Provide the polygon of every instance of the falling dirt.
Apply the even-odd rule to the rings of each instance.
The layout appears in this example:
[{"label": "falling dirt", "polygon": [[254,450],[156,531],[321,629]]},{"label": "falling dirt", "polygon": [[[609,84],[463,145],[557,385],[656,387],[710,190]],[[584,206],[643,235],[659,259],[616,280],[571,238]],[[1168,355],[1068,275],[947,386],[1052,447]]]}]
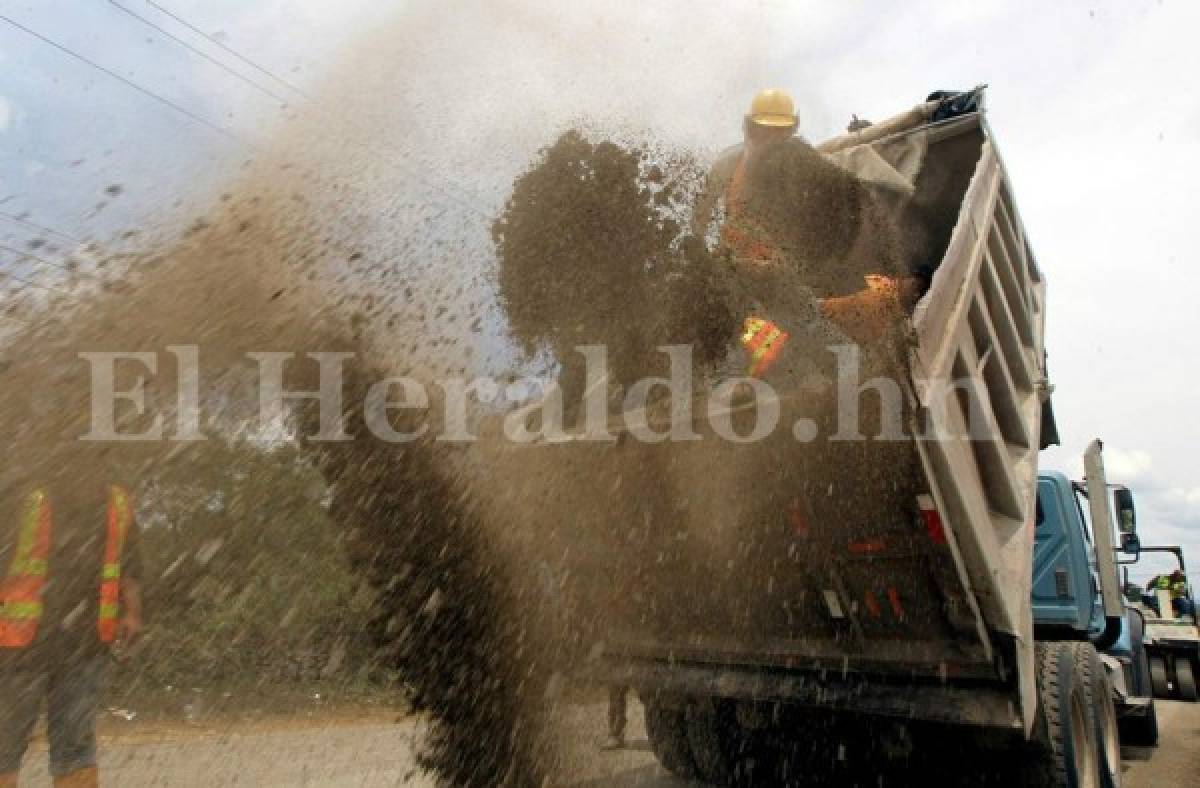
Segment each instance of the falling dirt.
[{"label": "falling dirt", "polygon": [[[398,670],[416,706],[434,720],[423,763],[449,785],[541,786],[558,774],[560,752],[552,720],[565,681],[601,672],[603,655],[638,638],[677,642],[693,631],[731,639],[744,649],[816,617],[808,581],[794,571],[838,540],[867,536],[835,526],[909,517],[913,461],[906,448],[865,449],[861,443],[799,447],[786,427],[803,415],[824,435],[834,431],[829,344],[847,342],[846,333],[820,313],[816,298],[858,292],[866,273],[905,274],[913,254],[899,246],[897,220],[870,190],[799,141],[771,152],[750,175],[750,206],[776,234],[795,265],[751,270],[690,230],[691,210],[707,175],[698,155],[666,143],[540,123],[523,127],[511,149],[479,166],[505,183],[499,200],[440,174],[461,167],[445,149],[432,167],[387,134],[408,119],[400,109],[376,118],[377,95],[368,91],[349,109],[321,104],[284,129],[181,237],[144,241],[142,252],[107,261],[70,295],[21,308],[29,323],[4,341],[0,432],[7,444],[0,494],[7,502],[31,488],[125,479],[137,491],[164,469],[198,461],[188,437],[237,438],[248,451],[263,450],[292,432],[331,490],[329,513],[344,532],[348,559],[377,592],[369,627],[379,643],[379,661]],[[501,434],[502,405],[472,407],[482,426],[474,445],[435,440],[447,406],[435,381],[498,371],[512,377],[541,368],[562,387],[568,427],[578,420],[588,380],[579,345],[605,345],[611,377],[602,387],[606,420],[636,381],[670,374],[666,345],[693,348],[690,383],[703,387],[747,371],[740,335],[750,315],[768,315],[790,333],[791,351],[764,378],[782,390],[802,392],[783,404],[783,432],[753,446],[720,442],[700,426],[704,441],[643,444],[620,434],[612,443],[512,445]],[[324,426],[316,401],[296,398],[272,422],[260,422],[256,353],[290,353],[284,389],[313,392],[321,384],[314,352],[340,353],[342,440],[311,440]],[[117,403],[117,425],[123,434],[162,430],[163,440],[79,442],[93,425],[95,371],[80,353],[148,353],[119,363],[113,387],[145,398]],[[427,434],[405,443],[381,440],[368,429],[363,408],[372,384],[402,374],[428,386],[430,407],[394,412],[390,428]],[[878,347],[864,349],[863,374],[897,374],[904,344],[897,311]],[[343,68],[379,83],[412,55],[366,47]],[[200,372],[193,404],[188,371],[193,351]],[[192,404],[204,415],[193,431],[184,422]],[[738,414],[732,428],[743,435],[755,424]],[[415,25],[445,33],[439,19]],[[133,187],[112,186],[113,200]]]},{"label": "falling dirt", "polygon": [[[175,404],[186,383],[168,346],[196,347],[202,372],[198,398],[209,434],[228,435],[257,430],[256,367],[247,354],[266,351],[296,353],[284,381],[287,391],[316,390],[317,368],[304,353],[345,351],[342,417],[351,440],[305,445],[333,490],[331,515],[346,531],[349,558],[379,592],[372,626],[386,660],[411,688],[413,704],[435,718],[424,762],[449,783],[461,785],[538,785],[555,772],[556,748],[545,727],[565,677],[585,672],[613,633],[645,623],[664,637],[696,624],[692,612],[707,616],[709,626],[748,636],[764,623],[730,591],[747,568],[788,547],[734,528],[735,523],[787,515],[794,493],[761,495],[731,507],[723,492],[746,485],[776,463],[792,468],[777,490],[804,476],[787,439],[776,440],[731,463],[707,448],[675,457],[666,447],[513,450],[490,436],[469,460],[468,451],[425,439],[399,445],[378,440],[365,429],[361,408],[368,385],[398,372],[445,375],[447,342],[424,326],[453,291],[436,279],[419,281],[431,301],[403,298],[421,272],[389,269],[386,249],[370,249],[324,212],[334,205],[352,216],[359,208],[343,182],[281,163],[263,163],[180,242],[136,258],[126,274],[76,303],[54,304],[30,330],[11,337],[6,349],[4,429],[22,463],[6,465],[6,491],[14,494],[39,481],[53,489],[69,480],[125,478],[136,484],[164,465],[189,463],[188,442],[77,443],[89,427],[91,371],[77,354],[109,350],[154,353],[154,373],[123,363],[114,388],[126,391],[146,372],[144,393],[169,437],[181,413]],[[686,159],[650,161],[645,153],[567,132],[514,185],[512,200],[493,228],[500,263],[495,277],[511,331],[529,355],[549,347],[572,398],[582,396],[582,372],[569,357],[577,344],[607,345],[616,386],[667,371],[660,344],[696,345],[697,380],[739,354],[737,317],[765,297],[782,321],[804,320],[803,286],[796,271],[739,277],[736,267],[681,229],[696,170]],[[300,400],[282,421],[311,436],[320,428],[320,408]],[[745,559],[702,584],[715,555],[732,549]],[[155,420],[126,407],[123,433],[153,429]],[[430,415],[404,415],[392,428],[411,429],[436,424],[436,401]],[[714,481],[709,495],[686,492],[702,476]],[[712,590],[701,605],[689,590],[699,585]],[[716,531],[704,523],[711,512],[723,512]]]},{"label": "falling dirt", "polygon": [[665,357],[657,348],[672,344],[696,345],[698,364],[710,363],[726,351],[738,329],[715,260],[695,238],[683,238],[684,222],[702,175],[693,160],[629,148],[608,141],[592,144],[578,131],[568,131],[542,153],[537,164],[518,178],[505,211],[493,228],[498,254],[498,291],[512,333],[529,355],[547,346],[563,369],[559,377],[566,403],[579,402],[585,389],[579,346],[600,345],[607,348],[610,384],[623,387],[647,376],[666,374]]}]

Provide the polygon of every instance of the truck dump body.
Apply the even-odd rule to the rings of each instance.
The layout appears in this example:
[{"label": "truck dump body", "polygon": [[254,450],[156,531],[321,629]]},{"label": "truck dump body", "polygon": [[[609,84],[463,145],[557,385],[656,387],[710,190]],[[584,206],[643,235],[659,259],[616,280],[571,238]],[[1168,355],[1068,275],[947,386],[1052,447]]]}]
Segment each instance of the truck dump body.
[{"label": "truck dump body", "polygon": [[[1038,451],[1049,416],[1042,341],[1044,289],[987,126],[977,111],[933,123],[933,102],[880,125],[818,146],[831,160],[857,174],[928,248],[928,288],[904,323],[910,342],[859,348],[851,359],[847,338],[827,326],[802,292],[776,292],[765,313],[792,333],[788,346],[800,361],[765,377],[779,394],[778,429],[762,440],[740,442],[716,433],[714,406],[741,435],[755,426],[752,410],[702,399],[692,402],[694,439],[644,443],[622,433],[615,442],[565,441],[501,450],[486,465],[505,501],[538,500],[529,527],[499,534],[500,547],[541,568],[560,620],[546,624],[568,630],[594,675],[648,690],[796,700],[1030,730],[1036,707],[1029,598]],[[849,400],[859,403],[861,440],[841,440],[838,402],[842,361],[853,361]],[[878,397],[896,399],[899,434],[873,439],[889,426]],[[821,438],[807,439],[792,427],[808,420]],[[857,387],[875,376],[887,379],[873,392]]]}]

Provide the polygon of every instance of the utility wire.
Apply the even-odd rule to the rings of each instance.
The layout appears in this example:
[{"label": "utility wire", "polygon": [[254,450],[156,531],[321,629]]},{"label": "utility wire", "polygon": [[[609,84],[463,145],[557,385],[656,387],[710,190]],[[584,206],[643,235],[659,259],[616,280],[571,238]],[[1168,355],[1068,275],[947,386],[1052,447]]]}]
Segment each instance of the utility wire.
[{"label": "utility wire", "polygon": [[110,5],[182,46],[197,56],[201,57],[242,81],[274,99],[286,105],[288,100],[266,87],[242,74],[223,62],[215,58],[184,40],[130,9],[112,0],[108,0]]},{"label": "utility wire", "polygon": [[58,268],[69,273],[75,273],[69,266],[43,258],[39,256],[20,249],[0,244],[0,249],[15,254],[20,255],[25,258],[31,259],[46,265]]},{"label": "utility wire", "polygon": [[7,278],[21,283],[30,286],[53,292],[57,292],[70,295],[69,292],[60,288],[46,285],[26,279],[6,271],[0,271],[0,278]]},{"label": "utility wire", "polygon": [[151,0],[146,0],[147,4],[174,20],[188,29],[229,53],[241,61],[305,98],[310,98],[303,90],[299,88],[225,44],[215,37],[201,30],[179,15]]},{"label": "utility wire", "polygon": [[[282,84],[312,103],[327,117],[337,123],[341,123],[366,136],[370,136],[362,127],[350,119],[336,113],[315,100],[302,90],[201,29],[178,14],[169,10],[153,0],[146,0],[147,4],[176,21],[183,26],[252,67]],[[437,184],[420,172],[419,163],[416,157],[385,140],[384,146],[403,158],[418,162],[414,165],[393,161],[394,165],[431,190],[441,194],[485,219],[491,219],[491,212],[484,206],[483,201],[464,187]]]},{"label": "utility wire", "polygon": [[[100,71],[158,102],[167,106],[192,120],[232,139],[242,141],[236,134],[196,114],[176,103],[140,85],[0,13],[0,19],[68,55]],[[460,187],[451,187],[434,183],[416,167],[399,162],[393,163],[423,185],[449,198],[454,202],[484,218],[490,218],[490,212],[480,204],[479,200]],[[274,78],[279,79],[227,46],[152,1],[146,0],[151,5],[240,59],[258,68]],[[323,113],[345,123],[349,123],[348,119],[337,116],[331,111],[321,106]],[[280,81],[307,98],[306,94],[288,83]],[[412,158],[411,154],[395,149],[402,157]],[[454,193],[461,192],[463,197]]]},{"label": "utility wire", "polygon": [[232,139],[241,141],[236,134],[194,113],[182,106],[132,81],[112,70],[29,28],[0,13],[0,19],[75,59],[80,61],[156,101],[172,109],[190,119]]},{"label": "utility wire", "polygon": [[69,240],[76,243],[84,243],[81,239],[55,229],[11,214],[0,212],[0,217],[14,223],[22,225]]}]

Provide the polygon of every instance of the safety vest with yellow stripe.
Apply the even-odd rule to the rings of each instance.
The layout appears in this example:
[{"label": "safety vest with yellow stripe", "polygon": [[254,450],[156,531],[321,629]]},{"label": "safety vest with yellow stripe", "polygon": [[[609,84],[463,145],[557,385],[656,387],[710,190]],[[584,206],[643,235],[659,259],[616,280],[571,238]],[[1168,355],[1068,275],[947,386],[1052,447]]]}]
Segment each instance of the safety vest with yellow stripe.
[{"label": "safety vest with yellow stripe", "polygon": [[781,254],[767,230],[745,210],[745,197],[743,193],[747,164],[747,154],[743,151],[724,190],[726,218],[720,229],[720,238],[723,245],[731,251],[736,259],[747,260],[760,265],[775,261]]},{"label": "safety vest with yellow stripe", "polygon": [[[899,312],[901,291],[905,281],[881,274],[867,274],[865,288],[849,296],[817,298],[817,303],[822,315],[843,329],[852,341],[869,343],[878,340],[892,323]],[[747,174],[747,154],[743,150],[725,187],[726,218],[720,229],[720,238],[723,246],[731,251],[736,259],[760,265],[783,262],[784,254],[765,227],[746,208],[744,191]],[[744,321],[742,344],[750,359],[748,374],[754,377],[761,377],[780,355],[789,334],[767,318],[749,315]]]},{"label": "safety vest with yellow stripe", "polygon": [[741,340],[750,361],[748,375],[752,377],[761,377],[778,357],[789,337],[787,332],[771,321],[764,318],[754,316],[745,318]]},{"label": "safety vest with yellow stripe", "polygon": [[[720,229],[721,243],[734,254],[735,258],[765,264],[776,260],[779,253],[764,228],[745,211],[743,188],[746,175],[747,157],[744,151],[739,157],[725,189],[726,218]],[[751,316],[744,319],[741,343],[749,358],[748,376],[761,377],[781,353],[789,334],[767,318]]]},{"label": "safety vest with yellow stripe", "polygon": [[[44,490],[35,490],[28,498],[23,510],[14,553],[5,576],[0,582],[0,648],[25,648],[34,641],[43,612],[43,597],[48,575],[52,541],[53,519],[51,505]],[[113,643],[118,629],[121,562],[125,539],[132,521],[132,507],[129,493],[124,487],[114,485],[109,488],[106,522],[106,536],[100,581],[97,635],[101,643]]]}]

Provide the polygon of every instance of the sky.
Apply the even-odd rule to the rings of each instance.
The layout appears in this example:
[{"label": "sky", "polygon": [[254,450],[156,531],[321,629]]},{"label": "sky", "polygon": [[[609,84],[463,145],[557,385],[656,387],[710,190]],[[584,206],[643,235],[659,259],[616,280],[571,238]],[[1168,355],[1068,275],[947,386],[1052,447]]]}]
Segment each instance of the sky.
[{"label": "sky", "polygon": [[[0,0],[0,14],[109,70],[108,74],[0,19],[0,212],[58,230],[57,237],[0,215],[0,243],[14,248],[38,236],[58,242],[66,255],[80,238],[119,243],[126,229],[168,225],[200,210],[244,162],[303,113],[309,95],[337,105],[338,89],[369,91],[371,105],[394,123],[396,145],[451,194],[466,195],[487,209],[499,206],[514,174],[565,125],[578,120],[623,133],[640,129],[706,157],[737,140],[741,116],[754,91],[773,85],[797,96],[803,135],[816,141],[838,133],[853,113],[878,120],[910,107],[932,90],[988,84],[988,118],[1013,182],[1016,202],[1048,286],[1047,345],[1062,447],[1043,452],[1043,465],[1080,475],[1082,450],[1094,436],[1104,439],[1110,478],[1134,489],[1144,543],[1184,543],[1200,567],[1200,490],[1191,451],[1200,441],[1200,422],[1191,411],[1200,374],[1191,344],[1200,334],[1194,243],[1200,163],[1200,55],[1192,39],[1200,24],[1200,4],[1182,0],[1107,2],[801,2],[689,3],[431,3],[343,0],[118,0],[120,4],[208,55],[198,55],[104,0]],[[37,281],[52,281],[58,269],[0,251],[0,266]],[[199,36],[161,8],[212,37]],[[252,68],[230,49],[270,72]]]}]

